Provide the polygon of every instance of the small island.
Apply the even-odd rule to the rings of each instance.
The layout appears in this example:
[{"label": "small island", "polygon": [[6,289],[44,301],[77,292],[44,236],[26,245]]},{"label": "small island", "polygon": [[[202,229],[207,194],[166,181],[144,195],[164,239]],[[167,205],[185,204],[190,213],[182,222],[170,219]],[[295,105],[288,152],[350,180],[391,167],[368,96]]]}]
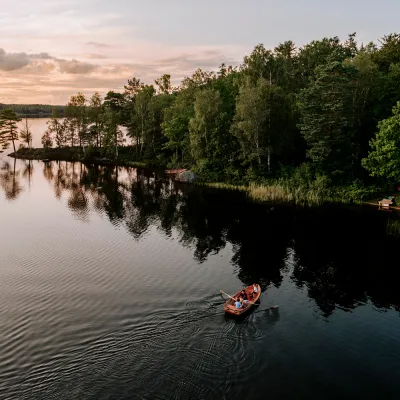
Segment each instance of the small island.
[{"label": "small island", "polygon": [[60,161],[81,162],[89,164],[107,165],[130,166],[151,167],[156,165],[149,162],[134,161],[123,155],[130,149],[128,148],[121,148],[119,158],[110,158],[105,149],[99,148],[94,149],[90,148],[88,149],[77,147],[49,148],[29,148],[23,147],[14,152],[8,154],[8,156],[17,159],[51,161]]}]

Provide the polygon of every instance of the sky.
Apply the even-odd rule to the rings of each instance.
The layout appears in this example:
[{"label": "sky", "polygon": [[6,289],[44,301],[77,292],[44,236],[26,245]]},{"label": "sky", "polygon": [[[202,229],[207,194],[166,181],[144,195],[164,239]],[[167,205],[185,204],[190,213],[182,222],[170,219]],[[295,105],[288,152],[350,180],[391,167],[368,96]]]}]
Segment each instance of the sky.
[{"label": "sky", "polygon": [[134,76],[149,84],[165,73],[171,74],[173,83],[177,84],[197,68],[216,70],[220,64],[239,65],[245,55],[250,53],[255,45],[262,43],[269,49],[290,38],[299,47],[315,39],[338,36],[344,41],[349,33],[357,32],[358,42],[374,41],[386,34],[399,31],[400,0],[394,0],[273,0],[100,0],[0,0],[4,4],[0,9],[0,103],[20,103],[65,104],[70,96],[80,91],[89,96],[97,90],[103,95],[110,90],[121,91],[128,79]]}]

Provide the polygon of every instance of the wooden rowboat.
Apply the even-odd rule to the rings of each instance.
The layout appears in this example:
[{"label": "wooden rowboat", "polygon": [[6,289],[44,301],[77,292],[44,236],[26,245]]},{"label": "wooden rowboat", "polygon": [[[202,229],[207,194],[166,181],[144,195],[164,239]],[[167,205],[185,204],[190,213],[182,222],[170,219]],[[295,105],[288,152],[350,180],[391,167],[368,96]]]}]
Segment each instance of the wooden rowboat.
[{"label": "wooden rowboat", "polygon": [[237,316],[243,315],[253,307],[255,302],[259,300],[261,293],[261,289],[260,285],[256,284],[257,288],[258,288],[258,292],[253,296],[253,285],[249,286],[244,289],[248,297],[248,303],[244,302],[240,309],[236,309],[234,297],[236,299],[239,295],[241,291],[237,293],[225,303],[224,308],[225,313],[232,315]]}]

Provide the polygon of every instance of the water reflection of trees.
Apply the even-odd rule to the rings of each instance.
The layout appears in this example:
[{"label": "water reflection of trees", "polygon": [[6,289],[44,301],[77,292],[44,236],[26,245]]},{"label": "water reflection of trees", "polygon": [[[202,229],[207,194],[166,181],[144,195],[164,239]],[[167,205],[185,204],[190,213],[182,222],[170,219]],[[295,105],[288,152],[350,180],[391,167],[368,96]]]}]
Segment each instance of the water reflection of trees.
[{"label": "water reflection of trees", "polygon": [[23,162],[24,167],[23,168],[22,177],[28,181],[28,185],[30,189],[31,186],[31,181],[33,174],[34,169],[33,168],[33,164],[31,160],[27,160]]},{"label": "water reflection of trees", "polygon": [[16,200],[23,189],[20,181],[21,177],[20,175],[20,171],[16,169],[16,158],[12,162],[6,161],[3,162],[0,168],[0,185],[3,190],[5,194],[6,199],[10,201]]},{"label": "water reflection of trees", "polygon": [[388,307],[392,305],[400,311],[399,302],[400,298],[397,286],[399,274],[397,266],[397,259],[398,239],[388,234],[387,229],[387,216],[374,211],[332,208],[327,209],[313,210],[304,210],[297,215],[294,231],[294,248],[299,261],[294,269],[292,277],[298,285],[307,287],[309,296],[314,299],[326,316],[330,315],[337,306],[350,310],[370,300],[378,307]]},{"label": "water reflection of trees", "polygon": [[[249,207],[243,194],[212,190],[207,190],[187,185],[179,185],[165,178],[162,174],[140,169],[89,167],[79,163],[52,162],[44,164],[43,175],[52,184],[57,199],[66,194],[68,206],[75,216],[87,222],[90,211],[96,211],[101,215],[105,215],[114,225],[123,225],[135,239],[139,240],[153,226],[167,236],[177,235],[181,243],[194,249],[194,255],[199,262],[203,262],[211,254],[216,254],[229,243],[233,246],[235,253],[233,263],[244,268],[239,273],[242,280],[250,283],[255,279],[264,282],[265,286],[272,282],[278,285],[281,280],[280,268],[289,238],[288,232],[283,228],[286,215],[269,214],[264,207]],[[254,224],[264,213],[269,222],[260,231]],[[266,257],[269,261],[266,266],[262,258]],[[265,269],[272,272],[265,278]]]},{"label": "water reflection of trees", "polygon": [[[327,317],[338,307],[350,310],[370,300],[378,307],[399,306],[397,261],[396,252],[400,235],[400,224],[392,219],[391,215],[344,208],[295,209],[288,207],[271,208],[264,205],[248,204],[244,194],[213,190],[173,183],[160,174],[138,169],[90,167],[79,163],[51,162],[43,165],[43,176],[52,184],[56,198],[67,197],[67,205],[75,217],[88,222],[91,214],[96,213],[106,218],[114,225],[124,227],[135,240],[139,240],[154,227],[168,237],[177,237],[183,246],[192,248],[196,259],[201,263],[228,245],[233,248],[232,262],[242,283],[249,284],[257,280],[265,290],[271,284],[279,287],[286,273],[299,287],[303,287]],[[16,198],[21,190],[19,171],[15,171],[15,164],[4,163],[0,171],[0,184],[10,200]],[[32,174],[32,164],[27,164],[21,175],[29,181]]]}]

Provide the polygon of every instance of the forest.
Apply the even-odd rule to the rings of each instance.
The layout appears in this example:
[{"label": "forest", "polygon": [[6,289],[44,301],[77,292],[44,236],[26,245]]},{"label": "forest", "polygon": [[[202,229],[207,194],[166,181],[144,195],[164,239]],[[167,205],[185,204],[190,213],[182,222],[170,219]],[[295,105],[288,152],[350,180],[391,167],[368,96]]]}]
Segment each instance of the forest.
[{"label": "forest", "polygon": [[[100,154],[116,160],[124,159],[162,166],[191,168],[203,181],[246,184],[280,185],[282,190],[295,187],[310,191],[322,191],[332,187],[351,188],[351,192],[364,196],[383,188],[394,187],[400,182],[400,34],[389,34],[380,39],[378,43],[358,44],[355,32],[343,41],[337,37],[315,40],[299,48],[291,40],[280,43],[273,49],[266,49],[261,43],[236,67],[221,65],[217,71],[196,70],[192,76],[184,78],[178,87],[171,85],[171,75],[165,74],[152,84],[143,83],[137,76],[128,80],[122,93],[111,91],[103,98],[96,92],[89,99],[81,93],[73,96],[65,107],[65,118],[61,118],[60,110],[54,109],[42,142],[45,149],[50,147],[79,149],[85,155]],[[0,130],[0,144],[7,146],[11,141],[8,128]],[[2,117],[0,124],[6,127],[7,118]],[[126,129],[129,145],[121,127]]]},{"label": "forest", "polygon": [[10,109],[14,111],[18,116],[25,117],[47,117],[51,116],[54,108],[58,111],[59,115],[63,116],[64,112],[65,106],[44,105],[38,104],[4,104],[0,103],[0,110]]}]

